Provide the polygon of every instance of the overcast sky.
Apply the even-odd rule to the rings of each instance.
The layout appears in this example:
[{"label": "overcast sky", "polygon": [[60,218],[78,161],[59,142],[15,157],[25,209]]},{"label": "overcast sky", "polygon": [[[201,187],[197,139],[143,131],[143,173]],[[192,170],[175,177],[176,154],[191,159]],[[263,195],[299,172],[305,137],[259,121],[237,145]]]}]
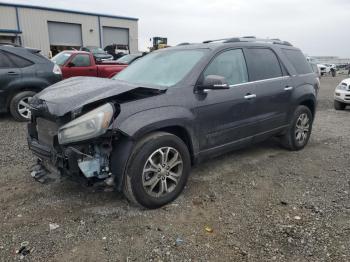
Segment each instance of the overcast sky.
[{"label": "overcast sky", "polygon": [[209,39],[238,36],[254,35],[260,37],[278,38],[289,41],[309,55],[332,55],[350,58],[350,0],[209,0],[122,0],[36,0],[9,0],[5,2],[28,4],[67,9],[102,13],[115,15],[130,16],[139,18],[139,49],[146,49],[150,44],[149,39],[153,36],[161,36],[168,37],[169,45],[175,45],[182,42],[198,42]]}]

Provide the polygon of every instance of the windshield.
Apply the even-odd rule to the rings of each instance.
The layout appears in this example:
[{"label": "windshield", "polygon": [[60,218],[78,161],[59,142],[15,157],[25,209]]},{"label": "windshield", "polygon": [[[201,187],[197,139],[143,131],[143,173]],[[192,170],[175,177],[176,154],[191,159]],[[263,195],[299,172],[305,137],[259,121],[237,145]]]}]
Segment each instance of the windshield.
[{"label": "windshield", "polygon": [[64,65],[69,58],[70,58],[71,54],[72,53],[62,52],[58,54],[51,59],[51,61],[52,61],[58,65],[60,66]]},{"label": "windshield", "polygon": [[128,64],[134,60],[136,58],[140,56],[138,55],[126,55],[116,60],[117,63],[124,64]]},{"label": "windshield", "polygon": [[116,75],[113,79],[121,80],[136,84],[145,84],[163,86],[169,87],[174,85],[181,81],[191,70],[204,55],[207,51],[207,49],[199,49],[195,50],[169,50],[151,53],[133,63],[128,67]]}]

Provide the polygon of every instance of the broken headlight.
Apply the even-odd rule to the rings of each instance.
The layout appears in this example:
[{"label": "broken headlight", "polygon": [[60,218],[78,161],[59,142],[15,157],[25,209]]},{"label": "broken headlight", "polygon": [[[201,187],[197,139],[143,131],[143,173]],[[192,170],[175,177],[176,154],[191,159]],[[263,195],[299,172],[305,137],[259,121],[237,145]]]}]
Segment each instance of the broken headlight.
[{"label": "broken headlight", "polygon": [[59,129],[58,136],[58,140],[60,144],[64,144],[81,141],[93,138],[101,135],[105,133],[109,126],[114,113],[114,109],[113,104],[107,103],[77,118],[63,126]]}]

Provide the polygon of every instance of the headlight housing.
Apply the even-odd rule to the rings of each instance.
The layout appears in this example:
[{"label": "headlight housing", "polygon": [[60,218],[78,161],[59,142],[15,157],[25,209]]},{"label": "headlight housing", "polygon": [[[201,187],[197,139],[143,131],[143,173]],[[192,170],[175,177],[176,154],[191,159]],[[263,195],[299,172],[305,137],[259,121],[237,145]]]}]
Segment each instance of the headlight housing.
[{"label": "headlight housing", "polygon": [[340,83],[337,87],[336,89],[341,90],[346,90],[347,89],[347,85],[342,83]]},{"label": "headlight housing", "polygon": [[74,142],[77,142],[93,138],[104,134],[107,130],[110,124],[112,118],[114,114],[114,108],[112,104],[108,103],[83,115],[61,127],[58,132],[58,140],[60,144],[66,144]]}]

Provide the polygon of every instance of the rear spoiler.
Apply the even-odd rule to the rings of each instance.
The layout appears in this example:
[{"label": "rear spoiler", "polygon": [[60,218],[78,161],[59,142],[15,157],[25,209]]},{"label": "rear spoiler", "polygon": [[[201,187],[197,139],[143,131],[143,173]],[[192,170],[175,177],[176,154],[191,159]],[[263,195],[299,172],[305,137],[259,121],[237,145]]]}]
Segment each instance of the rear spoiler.
[{"label": "rear spoiler", "polygon": [[36,53],[40,53],[42,51],[40,49],[32,48],[26,48],[28,51],[34,54]]}]

